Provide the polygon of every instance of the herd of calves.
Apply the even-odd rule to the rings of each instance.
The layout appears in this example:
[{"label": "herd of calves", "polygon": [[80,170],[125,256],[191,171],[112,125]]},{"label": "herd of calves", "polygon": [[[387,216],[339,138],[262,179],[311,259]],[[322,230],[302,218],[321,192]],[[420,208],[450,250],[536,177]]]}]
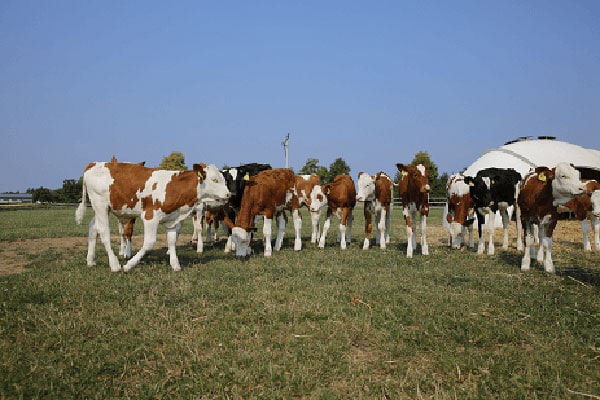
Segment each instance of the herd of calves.
[{"label": "herd of calves", "polygon": [[[84,171],[82,200],[76,212],[76,223],[82,223],[88,197],[94,212],[89,226],[87,264],[95,265],[96,240],[99,235],[107,252],[111,271],[129,271],[155,246],[159,223],[166,227],[168,252],[172,269],[181,270],[175,246],[181,223],[192,214],[194,222],[194,236],[198,252],[203,252],[202,227],[205,222],[209,239],[211,222],[223,222],[229,233],[225,251],[235,251],[238,257],[245,258],[251,254],[250,242],[259,216],[262,221],[264,255],[269,256],[281,248],[287,220],[286,211],[291,213],[295,233],[294,250],[302,250],[300,207],[308,207],[311,218],[311,241],[323,249],[333,214],[339,219],[338,241],[343,250],[351,240],[352,212],[357,202],[363,203],[365,225],[363,249],[369,249],[373,223],[376,231],[376,244],[384,249],[389,241],[392,195],[395,186],[401,200],[407,235],[407,257],[412,257],[417,247],[416,225],[419,225],[421,254],[427,255],[426,222],[429,211],[429,173],[426,165],[420,164],[413,166],[397,163],[399,180],[396,184],[384,171],[373,175],[361,171],[356,182],[348,175],[338,175],[332,182],[322,185],[317,175],[295,175],[290,169],[273,169],[267,164],[252,163],[220,171],[215,165],[195,164],[190,171],[170,171],[114,160],[110,162],[91,162]],[[592,250],[587,238],[589,229],[586,218],[591,217],[595,235],[595,247],[600,249],[600,184],[595,180],[582,180],[580,172],[572,164],[560,163],[555,168],[538,167],[523,177],[513,169],[489,168],[479,171],[475,177],[455,174],[448,179],[444,225],[449,228],[451,248],[460,248],[469,231],[469,247],[474,247],[472,231],[474,220],[478,223],[478,254],[484,253],[486,232],[488,236],[488,254],[494,254],[493,234],[496,214],[501,216],[504,230],[503,249],[508,247],[509,206],[515,210],[517,222],[517,248],[524,251],[520,269],[528,271],[532,257],[536,257],[547,272],[554,272],[552,257],[552,234],[558,219],[558,213],[568,209],[581,221],[585,250]],[[121,245],[119,253],[128,261],[122,267],[110,244],[109,213],[114,214],[119,222]],[[138,218],[142,221],[144,230],[143,246],[131,257],[131,237],[134,223]],[[273,219],[276,219],[277,233],[274,246],[272,242]],[[321,231],[320,212],[326,208],[326,217]],[[533,242],[540,242],[536,255]]]}]

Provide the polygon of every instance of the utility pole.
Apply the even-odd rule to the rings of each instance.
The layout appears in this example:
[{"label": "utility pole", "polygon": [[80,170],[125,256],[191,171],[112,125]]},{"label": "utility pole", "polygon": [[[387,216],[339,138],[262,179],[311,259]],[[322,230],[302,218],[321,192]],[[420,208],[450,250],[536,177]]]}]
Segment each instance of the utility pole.
[{"label": "utility pole", "polygon": [[288,133],[285,139],[282,143],[283,147],[284,147],[285,157],[285,168],[288,169],[289,167],[289,143],[290,133]]}]

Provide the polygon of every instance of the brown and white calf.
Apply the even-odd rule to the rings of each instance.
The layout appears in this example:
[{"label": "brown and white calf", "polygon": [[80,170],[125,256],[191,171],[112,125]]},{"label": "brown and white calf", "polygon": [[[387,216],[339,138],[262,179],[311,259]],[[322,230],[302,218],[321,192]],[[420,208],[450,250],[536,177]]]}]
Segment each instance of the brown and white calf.
[{"label": "brown and white calf", "polygon": [[[250,177],[246,183],[241,201],[241,205],[234,224],[229,219],[225,220],[232,232],[232,240],[235,246],[236,256],[241,257],[248,257],[251,251],[250,246],[251,232],[257,230],[254,225],[255,217],[259,215],[264,215],[263,235],[264,241],[264,256],[270,256],[273,249],[280,250],[285,230],[285,219],[284,210],[291,209],[295,227],[301,224],[298,208],[298,199],[296,191],[296,177],[290,169],[272,169],[259,172],[256,176]],[[278,232],[274,248],[271,243],[272,233],[272,221],[276,215],[278,220]],[[301,239],[297,235],[294,247],[295,251],[301,249]]]},{"label": "brown and white calf", "polygon": [[456,249],[460,249],[465,241],[465,236],[468,230],[469,237],[468,242],[468,248],[474,248],[473,225],[475,218],[475,205],[470,195],[469,185],[465,181],[465,177],[461,174],[453,174],[448,178],[447,185],[447,207],[446,220],[450,235],[450,247]]},{"label": "brown and white calf", "polygon": [[[144,238],[142,248],[122,267],[126,272],[137,265],[146,252],[155,246],[158,224],[166,225],[168,248],[172,270],[181,270],[175,247],[179,227],[182,221],[190,215],[200,201],[204,200],[223,201],[230,196],[222,175],[214,165],[194,164],[192,171],[168,171],[155,168],[148,168],[135,164],[111,162],[92,162],[86,168],[83,175],[83,191],[82,200],[76,212],[76,222],[81,224],[86,210],[86,195],[88,196],[95,213],[95,230],[100,236],[109,257],[109,264],[112,271],[119,271],[121,267],[118,260],[111,247],[108,213],[112,212],[123,224],[127,224],[133,218],[141,218],[144,228]],[[88,252],[87,265],[94,265],[95,261]]]},{"label": "brown and white calf", "polygon": [[398,191],[402,202],[403,210],[403,215],[406,223],[407,235],[407,257],[411,258],[417,246],[416,241],[415,229],[413,225],[417,218],[417,214],[421,214],[420,215],[421,251],[423,255],[429,255],[426,237],[426,220],[429,213],[429,193],[430,189],[429,180],[429,172],[426,165],[420,164],[412,167],[398,162],[396,165],[400,173],[400,179],[398,183]]},{"label": "brown and white calf", "polygon": [[310,208],[312,212],[317,212],[323,207],[327,206],[327,215],[324,224],[322,234],[319,241],[319,246],[322,250],[325,246],[326,236],[330,227],[332,215],[335,213],[340,223],[338,239],[342,250],[346,250],[347,244],[351,242],[351,230],[353,218],[352,212],[356,202],[356,189],[353,181],[351,177],[347,175],[337,175],[331,183],[325,185],[315,186],[312,191]]},{"label": "brown and white calf", "polygon": [[588,236],[590,229],[590,224],[593,229],[595,249],[600,251],[600,183],[594,180],[584,181],[586,189],[584,195],[573,198],[562,206],[573,212],[575,217],[579,220],[581,225],[583,238],[583,251],[591,251],[592,249]]},{"label": "brown and white calf", "polygon": [[[316,243],[319,241],[320,233],[320,228],[319,221],[320,215],[319,211],[313,211],[311,207],[312,191],[321,185],[321,180],[319,176],[312,174],[310,175],[296,175],[296,192],[298,199],[298,203],[299,207],[305,206],[309,209],[311,218],[311,243]],[[296,228],[296,237],[300,237],[301,233],[301,225]],[[301,215],[299,214],[300,222],[301,220]]]},{"label": "brown and white calf", "polygon": [[[223,222],[225,217],[224,206],[220,205],[213,205],[208,203],[203,205],[202,210],[198,209],[198,212],[193,213],[192,216],[194,225],[194,229],[191,241],[193,242],[202,241],[202,231],[205,230],[205,242],[210,243],[218,239],[218,230],[221,225],[227,237],[229,233],[227,226]],[[202,253],[203,247],[199,242],[197,244],[197,251]]]},{"label": "brown and white calf", "polygon": [[525,243],[524,256],[521,263],[521,270],[525,271],[530,269],[531,258],[535,256],[533,232],[533,224],[539,225],[540,244],[537,254],[537,262],[543,263],[545,271],[551,273],[555,271],[552,259],[552,235],[557,223],[558,217],[557,207],[565,204],[575,197],[585,194],[585,185],[581,181],[579,172],[570,165],[565,163],[560,163],[554,168],[538,167],[523,178],[517,200],[517,216],[520,220],[524,231],[524,239]]},{"label": "brown and white calf", "polygon": [[[203,204],[203,210],[199,209],[200,214],[203,215],[203,211],[209,211],[211,215],[216,216],[217,219],[213,219],[213,224],[217,226],[222,222],[223,229],[228,237],[224,251],[229,252],[233,250],[233,246],[229,230],[225,221],[226,217],[229,221],[230,226],[236,218],[236,214],[240,207],[243,193],[247,180],[261,171],[271,169],[270,164],[252,162],[240,165],[236,167],[226,167],[222,171],[227,187],[231,194],[229,200],[225,205],[221,206],[208,203]],[[192,241],[202,235],[202,224],[203,218],[195,219]],[[209,222],[206,226],[206,236],[208,241],[212,226]],[[202,252],[202,241],[197,241],[197,251]]]},{"label": "brown and white calf", "polygon": [[391,225],[392,191],[394,181],[384,172],[379,172],[373,176],[361,171],[358,175],[358,192],[355,200],[364,202],[365,234],[363,249],[369,249],[370,245],[370,239],[373,225],[372,220],[373,214],[375,215],[376,239],[376,244],[379,244],[381,249],[385,249],[390,240],[389,236]]}]

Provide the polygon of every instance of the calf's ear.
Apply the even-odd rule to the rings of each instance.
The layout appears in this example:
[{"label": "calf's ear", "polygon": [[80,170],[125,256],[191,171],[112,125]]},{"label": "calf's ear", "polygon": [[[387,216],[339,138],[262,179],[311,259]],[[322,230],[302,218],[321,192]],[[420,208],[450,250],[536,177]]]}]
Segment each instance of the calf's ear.
[{"label": "calf's ear", "polygon": [[402,163],[397,163],[396,166],[399,171],[401,171],[406,170],[406,166]]},{"label": "calf's ear", "polygon": [[197,163],[193,164],[193,169],[196,173],[201,183],[206,179],[206,165],[203,163]]}]

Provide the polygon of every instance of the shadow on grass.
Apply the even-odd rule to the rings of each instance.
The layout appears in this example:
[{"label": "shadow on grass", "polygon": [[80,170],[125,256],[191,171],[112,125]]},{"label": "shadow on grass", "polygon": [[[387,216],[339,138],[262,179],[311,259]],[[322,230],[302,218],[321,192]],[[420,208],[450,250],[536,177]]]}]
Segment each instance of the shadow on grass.
[{"label": "shadow on grass", "polygon": [[594,270],[579,266],[571,266],[573,267],[563,268],[557,269],[556,273],[558,276],[571,278],[579,282],[597,287],[600,287],[600,271]]},{"label": "shadow on grass", "polygon": [[[517,270],[520,270],[521,263],[523,255],[522,252],[506,251],[501,251],[498,255],[499,260],[504,264],[508,266],[513,267]],[[535,260],[532,260],[532,267],[536,268],[536,264]]]}]

